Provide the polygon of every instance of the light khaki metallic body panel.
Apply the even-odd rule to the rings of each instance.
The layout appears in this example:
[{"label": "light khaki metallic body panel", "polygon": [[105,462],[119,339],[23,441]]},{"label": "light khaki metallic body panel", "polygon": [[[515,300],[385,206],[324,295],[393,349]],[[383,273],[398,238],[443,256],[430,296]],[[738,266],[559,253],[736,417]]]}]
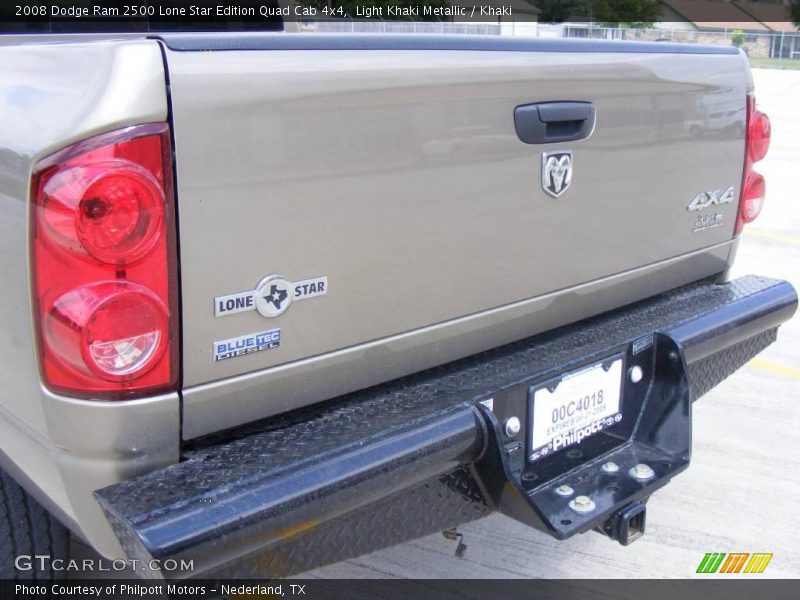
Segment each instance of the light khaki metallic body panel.
[{"label": "light khaki metallic body panel", "polygon": [[184,438],[196,437],[241,422],[251,421],[298,407],[313,401],[342,394],[426,369],[432,366],[495,347],[680,286],[725,269],[735,243],[725,242],[714,247],[591,283],[426,328],[281,366],[195,387],[184,392],[185,411],[183,426]]},{"label": "light khaki metallic body panel", "polygon": [[13,38],[4,36],[0,51],[0,265],[5,289],[0,296],[0,383],[0,464],[70,528],[107,556],[121,556],[118,544],[92,494],[93,490],[178,460],[180,406],[177,393],[138,401],[109,403],[70,399],[46,392],[40,381],[33,330],[28,265],[29,182],[32,167],[39,159],[86,137],[138,123],[165,121],[168,115],[162,54],[156,41],[144,41],[79,43],[46,43],[53,40],[42,36],[38,45],[28,36],[25,45],[12,45]]},{"label": "light khaki metallic body panel", "polygon": [[[690,139],[672,127],[685,117],[663,108],[684,105],[686,95],[701,99],[715,94],[740,111],[747,70],[739,56],[509,56],[480,53],[230,53],[186,53],[171,63],[178,155],[187,390],[184,437],[197,436],[432,366],[617,306],[725,270],[731,256],[732,207],[726,208],[725,225],[704,235],[689,235],[688,194],[736,176],[741,168],[741,136]],[[167,120],[169,111],[162,54],[156,41],[43,37],[40,44],[28,37],[22,47],[5,37],[0,45],[0,262],[6,288],[0,299],[0,382],[0,463],[48,508],[104,555],[120,557],[119,547],[90,492],[178,460],[181,418],[178,393],[128,403],[75,400],[48,393],[39,380],[31,318],[28,264],[28,186],[32,166],[43,157],[83,138],[129,125]],[[595,101],[611,131],[599,128],[591,140],[570,146],[576,153],[575,185],[559,201],[544,197],[538,182],[539,148],[521,146],[514,137],[510,111],[516,103],[550,99],[556,93]],[[246,289],[271,270],[295,278],[329,275],[332,293],[292,307],[283,317],[270,321],[251,313],[213,320],[212,297]],[[277,325],[286,332],[281,351],[230,362],[221,370],[209,360],[211,341]],[[656,129],[622,122],[662,112],[670,116]],[[587,238],[573,262],[563,258],[574,251],[576,232]],[[414,304],[408,287],[425,287],[424,301]],[[624,190],[607,177],[623,171],[627,178]],[[638,97],[627,111],[621,101]]]},{"label": "light khaki metallic body panel", "polygon": [[[740,186],[746,81],[744,60],[738,55],[372,50],[167,52],[173,107],[181,238],[184,336],[184,437],[192,437],[303,405],[517,339],[725,270],[737,203],[721,206],[722,227],[693,234],[696,215],[685,208],[698,191]],[[583,99],[597,106],[597,128],[590,139],[564,144],[532,146],[518,141],[512,112],[519,103]],[[268,273],[280,273],[292,280],[328,275],[329,295],[293,304],[284,315],[270,320],[252,312],[214,318],[213,297],[251,289]],[[212,342],[280,326],[281,347],[219,362],[212,361]],[[557,200],[545,194],[540,184],[541,152],[563,148],[574,151],[573,186]],[[709,104],[732,113],[729,129],[722,133],[701,117]],[[687,125],[699,119],[706,129],[699,138]]]}]

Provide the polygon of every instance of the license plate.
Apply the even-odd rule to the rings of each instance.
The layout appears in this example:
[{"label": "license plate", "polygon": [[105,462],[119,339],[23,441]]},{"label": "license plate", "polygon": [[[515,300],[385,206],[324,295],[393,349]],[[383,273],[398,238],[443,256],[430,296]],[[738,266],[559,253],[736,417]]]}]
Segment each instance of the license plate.
[{"label": "license plate", "polygon": [[621,404],[621,386],[623,361],[620,356],[567,374],[531,390],[532,406],[532,425],[530,429],[529,460],[533,461],[568,447],[579,444],[585,439],[622,421]]}]

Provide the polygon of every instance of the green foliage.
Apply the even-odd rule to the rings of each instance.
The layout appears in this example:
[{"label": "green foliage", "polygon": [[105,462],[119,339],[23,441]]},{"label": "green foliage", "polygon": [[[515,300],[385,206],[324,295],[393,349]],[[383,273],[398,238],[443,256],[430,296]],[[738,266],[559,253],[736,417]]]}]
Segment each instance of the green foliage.
[{"label": "green foliage", "polygon": [[593,21],[610,25],[617,24],[635,27],[645,27],[652,26],[653,22],[658,21],[661,15],[661,5],[655,0],[593,0],[591,4]]},{"label": "green foliage", "polygon": [[742,46],[745,41],[746,37],[742,31],[737,29],[732,32],[731,37],[731,41],[732,45],[738,48]]},{"label": "green foliage", "polygon": [[760,57],[749,57],[749,61],[752,67],[757,68],[781,69],[788,70],[800,70],[800,60]]},{"label": "green foliage", "polygon": [[542,12],[539,18],[540,22],[555,23],[562,22],[572,17],[578,17],[591,20],[597,23],[612,26],[622,25],[636,27],[650,26],[661,16],[661,6],[657,0],[534,0],[534,3]]},{"label": "green foliage", "polygon": [[791,18],[796,27],[800,30],[800,0],[793,0],[789,6],[789,10]]},{"label": "green foliage", "polygon": [[539,17],[539,21],[545,23],[559,23],[564,21],[573,16],[588,18],[589,14],[589,0],[537,0],[533,3],[542,11]]},{"label": "green foliage", "polygon": [[434,8],[447,7],[451,6],[449,0],[330,0],[294,0],[298,5],[317,8],[321,13],[322,9],[326,7],[342,7],[349,17],[355,17],[356,5],[363,8],[370,7],[384,7],[383,14],[385,19],[386,12],[385,7],[390,6],[403,8],[408,7],[420,7],[420,17],[406,16],[397,16],[388,18],[387,20],[424,21],[450,20],[449,17],[423,16],[422,9],[425,5]]}]

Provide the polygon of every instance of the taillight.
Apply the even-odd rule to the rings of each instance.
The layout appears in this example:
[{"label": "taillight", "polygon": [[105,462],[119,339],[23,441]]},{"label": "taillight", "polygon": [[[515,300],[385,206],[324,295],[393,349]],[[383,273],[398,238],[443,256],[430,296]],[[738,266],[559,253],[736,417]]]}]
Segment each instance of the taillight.
[{"label": "taillight", "polygon": [[39,352],[44,383],[52,390],[74,396],[103,399],[124,399],[177,389],[178,375],[176,249],[169,132],[167,124],[147,124],[109,133],[79,143],[37,163],[32,182],[32,262]]},{"label": "taillight", "polygon": [[769,146],[771,135],[771,126],[768,116],[755,108],[755,99],[752,94],[748,94],[747,99],[745,152],[742,185],[737,219],[734,234],[740,234],[745,224],[754,220],[760,212],[764,202],[766,187],[764,177],[753,170],[754,164],[766,156]]}]

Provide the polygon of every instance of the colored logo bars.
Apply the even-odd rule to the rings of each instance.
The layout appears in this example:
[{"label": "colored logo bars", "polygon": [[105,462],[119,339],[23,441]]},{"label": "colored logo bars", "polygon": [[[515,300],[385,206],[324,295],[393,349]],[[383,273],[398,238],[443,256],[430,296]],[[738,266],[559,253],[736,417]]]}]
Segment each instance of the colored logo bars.
[{"label": "colored logo bars", "polygon": [[763,573],[773,557],[773,553],[706,553],[695,572],[704,574],[715,573],[741,573],[758,574]]}]

